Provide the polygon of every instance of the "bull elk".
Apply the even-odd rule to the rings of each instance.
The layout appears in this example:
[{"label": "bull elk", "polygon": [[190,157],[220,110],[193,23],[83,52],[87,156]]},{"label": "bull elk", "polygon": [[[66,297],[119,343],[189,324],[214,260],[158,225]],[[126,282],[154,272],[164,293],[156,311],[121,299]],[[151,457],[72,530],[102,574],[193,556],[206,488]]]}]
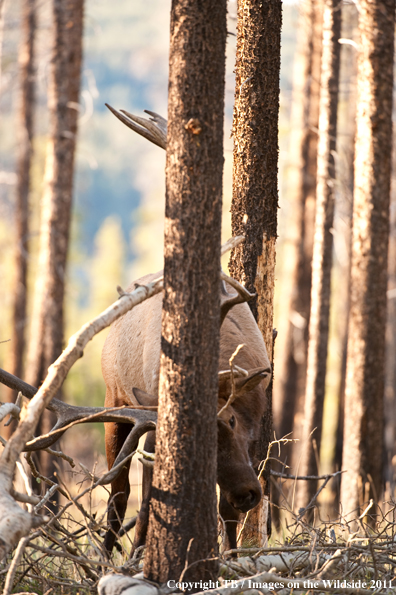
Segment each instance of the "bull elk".
[{"label": "bull elk", "polygon": [[[236,548],[236,528],[239,515],[255,507],[262,497],[261,487],[254,470],[259,462],[252,460],[255,442],[258,438],[261,418],[266,408],[266,398],[265,391],[270,379],[271,369],[264,341],[245,299],[252,297],[240,284],[232,283],[239,288],[239,294],[229,294],[229,288],[223,281],[222,288],[218,407],[218,457],[217,480],[220,490],[219,512],[226,526],[226,547]],[[124,406],[157,406],[160,359],[162,294],[158,294],[136,307],[114,323],[106,340],[102,354],[102,370],[106,386],[105,406],[109,408]],[[129,462],[120,475],[112,482],[108,518],[110,529],[105,538],[105,547],[110,553],[125,514],[130,489],[128,477]],[[133,549],[143,545],[146,537],[152,477],[152,468],[143,466],[143,495],[141,508],[137,519]],[[106,424],[105,432],[106,450],[109,468],[113,465],[130,429],[127,424],[114,422]],[[235,364],[240,375],[234,382],[234,391],[232,391],[230,375],[228,371],[230,358],[241,344],[245,346],[235,356]],[[145,450],[152,453],[155,448],[155,432],[151,431],[146,437]],[[136,283],[146,285],[159,275],[144,276]]]},{"label": "bull elk", "polygon": [[[217,479],[220,489],[219,512],[225,524],[227,547],[233,548],[237,545],[236,531],[239,514],[255,507],[263,496],[254,468],[258,462],[253,460],[254,447],[259,435],[260,421],[266,407],[266,389],[270,381],[271,367],[263,339],[246,301],[252,297],[245,289],[233,280],[228,279],[232,286],[237,289],[237,294],[231,295],[223,279],[222,288],[218,407],[218,460]],[[146,405],[150,406],[157,405],[160,361],[162,294],[158,295],[141,304],[113,324],[102,352],[102,370],[106,386],[105,407]],[[105,539],[105,547],[110,554],[125,513],[130,489],[128,477],[129,464],[112,484],[108,516],[109,530]],[[123,110],[119,111],[106,104],[110,111],[127,126],[160,147],[166,149],[167,121],[154,112],[146,112],[151,116],[149,120],[135,116]],[[147,529],[152,476],[152,468],[145,466],[143,470],[143,495],[141,508],[137,520],[133,550],[145,543]],[[111,468],[129,432],[128,425],[116,423],[106,424],[105,435],[108,464]],[[245,345],[236,356],[235,363],[243,370],[242,376],[232,383],[226,369],[233,354],[241,343]],[[155,448],[155,432],[148,432],[144,449],[152,453]],[[138,280],[137,284],[146,284],[158,275],[149,275]]]}]

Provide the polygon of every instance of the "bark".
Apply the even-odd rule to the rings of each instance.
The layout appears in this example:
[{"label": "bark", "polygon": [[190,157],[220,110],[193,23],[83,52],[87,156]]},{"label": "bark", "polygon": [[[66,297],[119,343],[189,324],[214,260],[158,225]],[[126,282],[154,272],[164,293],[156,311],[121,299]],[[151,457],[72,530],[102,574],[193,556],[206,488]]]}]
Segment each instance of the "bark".
[{"label": "bark", "polygon": [[351,309],[349,321],[343,459],[343,468],[349,472],[343,474],[341,485],[341,504],[343,514],[356,514],[362,503],[362,489],[369,481],[369,495],[377,503],[382,491],[383,469],[383,406],[384,376],[388,234],[389,230],[389,205],[392,133],[392,101],[395,0],[369,2],[364,0],[360,3],[359,24],[358,89],[357,125],[355,149],[355,174],[352,243],[351,290]]},{"label": "bark", "polygon": [[[275,245],[277,234],[278,186],[277,182],[278,164],[278,130],[280,51],[280,34],[282,18],[281,3],[277,0],[262,2],[255,0],[238,0],[235,103],[233,122],[234,154],[233,175],[233,192],[231,214],[233,235],[245,235],[245,242],[232,252],[229,266],[232,276],[245,285],[249,291],[257,291],[257,298],[249,303],[265,341],[270,361],[273,362],[273,300],[275,269]],[[260,545],[267,537],[268,503],[262,502],[249,516],[249,528],[245,532],[244,537],[254,538]],[[257,453],[259,460],[265,460],[269,442],[272,438],[272,394],[270,386],[267,390],[268,406],[262,422],[262,431]],[[267,501],[269,494],[269,464],[261,479]]]},{"label": "bark", "polygon": [[[35,104],[35,44],[36,22],[36,0],[25,0],[23,6],[23,36],[19,53],[21,85],[21,106],[19,127],[17,175],[18,179],[16,190],[16,260],[15,267],[16,273],[14,295],[12,332],[10,361],[7,368],[13,375],[23,378],[23,360],[25,340],[27,285],[28,251],[28,229],[30,170],[32,155],[33,125],[33,119]],[[16,393],[8,389],[5,392],[6,401],[11,402],[15,401]],[[9,437],[14,428],[14,424],[5,428],[5,439]]]},{"label": "bark", "polygon": [[[317,447],[316,453],[320,453],[329,328],[330,289],[332,262],[334,205],[335,193],[335,159],[337,128],[338,89],[339,77],[340,53],[341,11],[338,0],[325,0],[323,14],[323,37],[321,83],[319,118],[319,133],[317,171],[317,189],[315,231],[312,266],[312,284],[305,405],[301,464],[299,472],[303,475],[314,475],[318,473],[315,449],[311,446],[314,439]],[[298,508],[305,508],[317,491],[317,485],[314,480],[301,484],[298,495]]]},{"label": "bark", "polygon": [[[395,472],[396,466],[396,375],[396,368],[394,364],[394,355],[396,352],[396,187],[394,177],[392,175],[391,186],[390,209],[390,228],[388,258],[388,276],[387,309],[386,340],[385,395],[385,427],[384,431],[385,443],[385,462],[386,466],[385,475],[388,490],[390,494],[394,494],[396,478]],[[392,172],[396,172],[396,152],[393,150],[392,163]],[[395,96],[393,99],[393,109],[395,109]]]},{"label": "bark", "polygon": [[[395,478],[396,432],[396,369],[394,358],[396,351],[396,188],[393,186],[391,198],[391,218],[388,259],[389,264],[388,269],[388,298],[387,302],[388,310],[387,315],[386,338],[386,364],[385,387],[385,419],[386,481],[389,482],[389,492],[393,495],[395,487]],[[396,165],[394,156],[393,162],[393,166]]]},{"label": "bark", "polygon": [[217,561],[213,559],[217,552],[216,454],[217,446],[217,384],[219,336],[219,281],[223,147],[223,122],[226,22],[226,3],[190,0],[173,0],[171,14],[171,29],[166,185],[165,256],[158,424],[156,439],[156,452],[144,573],[145,577],[160,583],[183,576],[189,580],[214,579],[217,575]]},{"label": "bark", "polygon": [[[45,183],[41,208],[39,259],[38,274],[36,280],[30,338],[28,349],[27,381],[34,386],[39,386],[46,374],[48,368],[62,352],[64,323],[63,304],[73,185],[74,157],[77,131],[78,107],[82,53],[83,0],[53,0],[54,37],[49,92],[50,126],[50,138],[48,142],[45,171]],[[43,453],[41,464],[43,474],[47,476],[51,475],[52,469],[47,453]],[[45,432],[52,423],[46,414],[42,421],[40,431]]]}]

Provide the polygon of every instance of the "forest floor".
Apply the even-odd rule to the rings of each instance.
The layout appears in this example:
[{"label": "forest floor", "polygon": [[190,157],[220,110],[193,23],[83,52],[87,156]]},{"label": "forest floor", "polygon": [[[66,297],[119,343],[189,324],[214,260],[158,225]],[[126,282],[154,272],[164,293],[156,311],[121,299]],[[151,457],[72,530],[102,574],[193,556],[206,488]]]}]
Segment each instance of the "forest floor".
[{"label": "forest floor", "polygon": [[[220,557],[220,569],[219,584],[224,593],[277,593],[284,595],[294,593],[350,593],[356,594],[381,593],[395,594],[393,583],[396,565],[396,536],[395,503],[388,501],[383,510],[379,509],[375,528],[366,522],[372,507],[356,521],[349,521],[344,517],[323,521],[324,507],[316,509],[314,522],[309,523],[286,507],[280,512],[280,532],[273,534],[265,548],[251,547],[246,543],[234,553],[237,557],[231,557],[232,552],[223,552]],[[92,473],[80,466],[73,474],[63,474],[61,482],[64,493],[57,514],[50,512],[51,520],[32,534],[22,550],[12,555],[0,569],[0,587],[7,593],[46,595],[86,595],[97,592],[98,582],[102,575],[112,572],[130,576],[138,575],[142,571],[144,551],[137,551],[133,558],[129,559],[133,533],[126,534],[119,541],[111,562],[107,560],[103,547],[108,491],[101,487],[92,489],[96,468]],[[134,493],[127,511],[126,520],[132,518],[139,506],[138,495],[141,473],[138,466],[133,463],[130,477]]]}]

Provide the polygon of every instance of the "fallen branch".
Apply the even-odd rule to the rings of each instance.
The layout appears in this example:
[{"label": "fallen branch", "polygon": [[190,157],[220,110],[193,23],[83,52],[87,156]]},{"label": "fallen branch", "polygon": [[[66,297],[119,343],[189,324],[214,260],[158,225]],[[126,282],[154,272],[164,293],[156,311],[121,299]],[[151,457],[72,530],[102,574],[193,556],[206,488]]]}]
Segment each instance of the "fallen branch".
[{"label": "fallen branch", "polygon": [[[196,592],[196,595],[238,595],[245,592],[253,591],[268,595],[272,595],[274,591],[280,595],[288,595],[292,592],[309,590],[315,592],[343,593],[354,595],[373,595],[373,590],[358,587],[338,586],[336,581],[311,580],[307,578],[284,577],[268,572],[264,572],[242,579],[225,581],[224,586],[218,581],[209,583],[209,581],[201,581],[196,583],[169,581],[167,585],[159,586],[139,578],[115,574],[102,577],[98,585],[98,595],[157,595],[165,595],[175,591],[185,591],[201,586],[203,590]],[[367,580],[366,585],[371,582]],[[216,588],[207,588],[212,586]]]}]

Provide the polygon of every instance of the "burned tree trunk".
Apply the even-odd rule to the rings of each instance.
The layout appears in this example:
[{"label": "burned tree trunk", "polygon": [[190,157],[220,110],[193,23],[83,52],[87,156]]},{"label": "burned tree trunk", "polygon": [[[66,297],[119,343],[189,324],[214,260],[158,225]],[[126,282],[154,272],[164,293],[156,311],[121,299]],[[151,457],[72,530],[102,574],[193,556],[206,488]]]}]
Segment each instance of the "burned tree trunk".
[{"label": "burned tree trunk", "polygon": [[390,178],[392,141],[392,103],[395,0],[373,1],[361,0],[359,15],[359,32],[357,126],[355,148],[351,283],[351,308],[349,321],[343,457],[343,467],[348,471],[342,475],[341,490],[342,514],[357,513],[367,496],[378,502],[382,489],[383,469],[383,411],[386,305]]},{"label": "burned tree trunk", "polygon": [[[329,330],[330,290],[333,241],[332,237],[335,191],[335,159],[337,128],[338,86],[339,78],[340,54],[341,11],[338,0],[326,0],[324,4],[321,86],[320,98],[316,212],[314,244],[312,266],[312,283],[308,354],[302,454],[300,470],[302,475],[314,475],[318,473],[316,457],[320,450]],[[299,508],[306,508],[316,491],[316,483],[312,481],[302,482],[299,491]],[[314,440],[316,444],[316,450],[312,444]]]},{"label": "burned tree trunk", "polygon": [[165,263],[158,421],[155,463],[144,575],[151,580],[161,583],[182,576],[192,581],[215,579],[217,575],[217,533],[216,480],[218,364],[220,308],[219,297],[220,245],[222,191],[224,83],[225,71],[226,1],[173,0],[171,14],[171,34],[166,181]]},{"label": "burned tree trunk", "polygon": [[[265,2],[238,0],[238,7],[235,102],[233,125],[234,151],[233,180],[233,194],[231,210],[233,235],[245,234],[245,242],[232,252],[229,266],[232,276],[245,285],[249,291],[257,291],[257,298],[249,303],[263,335],[271,363],[273,359],[273,300],[275,269],[275,245],[277,234],[278,186],[277,182],[278,164],[278,130],[280,51],[280,36],[282,17],[280,0],[269,0]],[[267,535],[269,484],[269,467],[261,477],[265,496],[263,501],[249,516],[249,527],[245,535],[261,544]],[[272,397],[270,387],[267,391],[268,402],[267,413],[263,419],[260,444],[257,454],[260,461],[265,459],[272,429]]]},{"label": "burned tree trunk", "polygon": [[[45,175],[45,184],[41,207],[40,241],[38,274],[36,279],[26,378],[28,382],[34,386],[40,386],[48,368],[62,352],[64,319],[63,305],[72,198],[75,147],[76,143],[82,48],[83,0],[53,0],[54,33],[52,65],[50,78],[49,99],[51,136],[47,148]],[[52,473],[48,455],[43,452],[42,473],[48,477]],[[51,424],[46,411],[40,431],[45,433]]]},{"label": "burned tree trunk", "polygon": [[[15,268],[16,272],[14,294],[12,334],[10,349],[10,360],[6,369],[19,378],[23,378],[23,359],[25,343],[26,310],[27,294],[28,237],[30,170],[32,154],[33,128],[33,118],[35,106],[35,45],[36,23],[36,0],[25,0],[23,6],[23,37],[20,47],[19,55],[21,86],[21,101],[20,120],[18,130],[18,151],[16,201],[15,211],[16,223],[16,257]],[[9,388],[5,392],[7,402],[15,401],[16,393]],[[8,426],[5,430],[6,439],[12,430],[12,426]]]}]

